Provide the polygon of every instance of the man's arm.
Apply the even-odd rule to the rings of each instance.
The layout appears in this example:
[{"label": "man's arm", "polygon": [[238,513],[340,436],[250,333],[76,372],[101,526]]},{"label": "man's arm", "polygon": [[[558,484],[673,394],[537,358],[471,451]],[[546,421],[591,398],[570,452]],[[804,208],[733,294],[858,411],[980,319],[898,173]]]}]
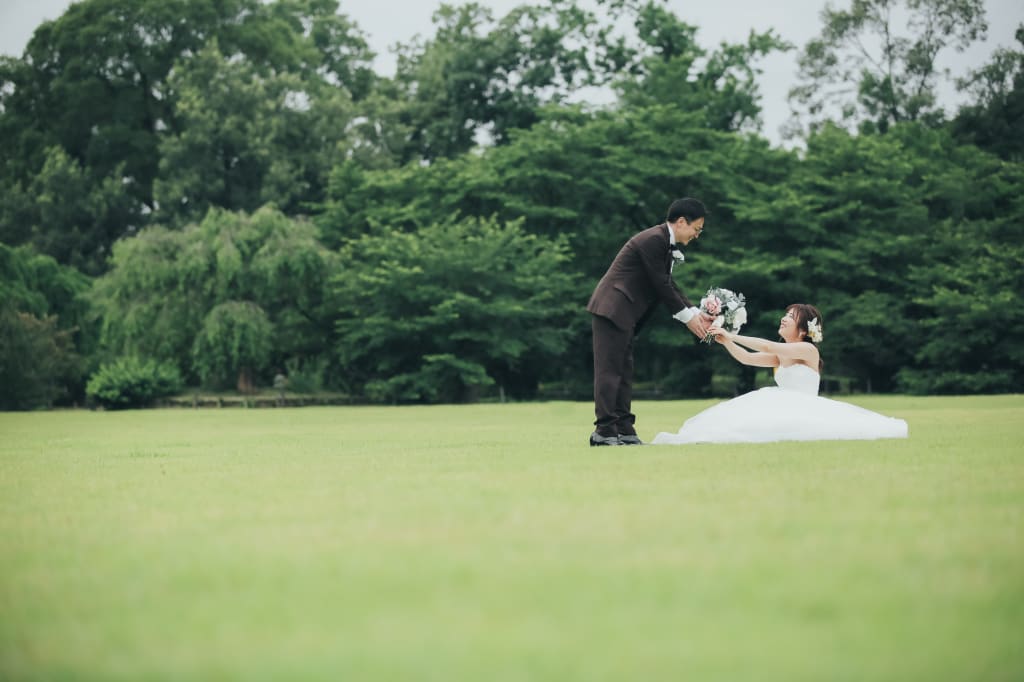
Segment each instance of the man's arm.
[{"label": "man's arm", "polygon": [[[636,243],[639,258],[645,273],[660,300],[673,312],[673,317],[686,325],[694,335],[701,339],[705,337],[708,324],[711,320],[703,315],[699,311],[682,292],[671,275],[670,268],[666,268],[666,258],[670,258],[667,241],[662,239],[655,233],[649,238]],[[661,229],[668,229],[661,225]]]}]

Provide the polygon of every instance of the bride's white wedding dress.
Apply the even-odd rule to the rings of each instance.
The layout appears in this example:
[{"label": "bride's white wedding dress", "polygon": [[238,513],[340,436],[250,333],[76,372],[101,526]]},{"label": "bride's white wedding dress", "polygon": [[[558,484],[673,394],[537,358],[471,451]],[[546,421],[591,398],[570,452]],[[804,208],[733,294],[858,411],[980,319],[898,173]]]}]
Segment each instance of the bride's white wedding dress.
[{"label": "bride's white wedding dress", "polygon": [[778,368],[775,375],[776,387],[763,388],[716,405],[687,420],[677,433],[658,433],[652,444],[737,443],[788,441],[905,438],[909,435],[906,421],[889,417],[849,404],[817,396],[821,376],[807,365],[794,364]]}]

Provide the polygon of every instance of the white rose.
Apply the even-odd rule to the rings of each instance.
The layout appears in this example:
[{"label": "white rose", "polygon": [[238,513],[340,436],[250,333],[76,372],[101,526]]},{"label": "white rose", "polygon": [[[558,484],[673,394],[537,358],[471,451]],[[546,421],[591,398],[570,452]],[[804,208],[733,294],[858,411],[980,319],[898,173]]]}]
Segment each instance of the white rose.
[{"label": "white rose", "polygon": [[747,322],[747,314],[745,308],[740,308],[736,313],[734,317],[734,323],[737,329],[742,325]]}]

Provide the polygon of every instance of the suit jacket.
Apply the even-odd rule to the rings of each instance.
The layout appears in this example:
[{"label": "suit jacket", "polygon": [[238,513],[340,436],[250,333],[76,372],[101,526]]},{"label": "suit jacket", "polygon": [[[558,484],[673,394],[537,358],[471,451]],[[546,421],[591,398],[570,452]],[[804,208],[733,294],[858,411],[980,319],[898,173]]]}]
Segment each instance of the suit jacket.
[{"label": "suit jacket", "polygon": [[672,258],[667,224],[663,223],[640,232],[635,235],[624,245],[595,289],[587,305],[587,310],[593,314],[607,318],[624,331],[638,330],[660,300],[674,314],[693,305],[680,291],[671,274]]}]

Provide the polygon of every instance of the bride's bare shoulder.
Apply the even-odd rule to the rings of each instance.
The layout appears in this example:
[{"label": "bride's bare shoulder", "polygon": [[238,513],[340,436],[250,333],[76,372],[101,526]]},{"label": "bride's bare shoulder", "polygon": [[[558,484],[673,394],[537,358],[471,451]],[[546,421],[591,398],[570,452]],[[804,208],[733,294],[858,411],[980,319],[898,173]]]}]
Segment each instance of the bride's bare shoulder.
[{"label": "bride's bare shoulder", "polygon": [[810,369],[816,373],[818,373],[817,364],[811,364],[811,363],[801,359],[794,359],[792,362],[786,365],[780,365],[780,368],[787,368],[795,366],[799,366],[804,367]]}]

